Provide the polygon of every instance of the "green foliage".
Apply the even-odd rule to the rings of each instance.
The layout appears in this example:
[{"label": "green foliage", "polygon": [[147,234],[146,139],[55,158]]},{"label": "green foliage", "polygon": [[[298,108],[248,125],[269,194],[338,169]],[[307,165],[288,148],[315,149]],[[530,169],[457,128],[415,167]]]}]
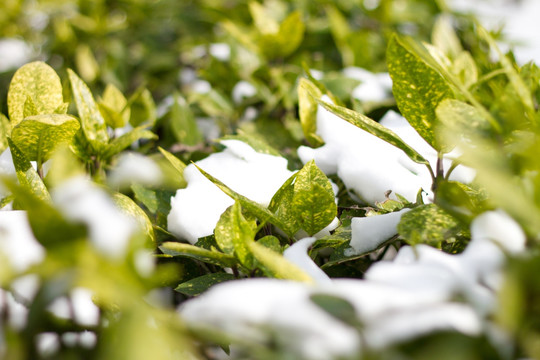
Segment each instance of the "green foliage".
[{"label": "green foliage", "polygon": [[28,160],[32,161],[36,161],[40,164],[48,160],[59,145],[71,142],[76,133],[80,127],[78,120],[69,115],[55,114],[41,115],[28,116],[14,127],[11,133],[11,138],[14,144],[24,153]]},{"label": "green foliage", "polygon": [[189,296],[196,296],[200,294],[208,289],[212,286],[219,283],[227,281],[234,280],[235,276],[231,274],[225,273],[213,273],[204,275],[188,281],[184,282],[176,287],[175,290],[176,291]]},{"label": "green foliage", "polygon": [[454,97],[451,88],[438,73],[414,53],[410,48],[411,39],[407,38],[399,38],[395,35],[388,45],[387,59],[389,72],[393,82],[393,93],[401,113],[424,139],[437,150],[443,150],[442,145],[437,143],[434,129],[436,125],[435,121],[436,117],[435,111],[439,103],[444,99]]},{"label": "green foliage", "polygon": [[8,107],[10,120],[13,127],[19,123],[26,117],[34,115],[52,114],[63,108],[64,104],[63,99],[62,85],[60,79],[52,67],[42,62],[32,62],[20,68],[15,74],[10,84],[8,95]]},{"label": "green foliage", "polygon": [[469,235],[467,229],[453,217],[435,204],[428,204],[419,206],[404,214],[402,217],[397,229],[400,236],[409,244],[414,245],[423,243],[440,248],[447,243],[453,243],[467,239]]},{"label": "green foliage", "polygon": [[292,210],[295,214],[299,226],[307,232],[310,236],[318,232],[328,225],[335,217],[337,209],[334,198],[334,193],[330,182],[324,173],[316,166],[314,161],[310,161],[297,173],[294,184],[291,204]]}]

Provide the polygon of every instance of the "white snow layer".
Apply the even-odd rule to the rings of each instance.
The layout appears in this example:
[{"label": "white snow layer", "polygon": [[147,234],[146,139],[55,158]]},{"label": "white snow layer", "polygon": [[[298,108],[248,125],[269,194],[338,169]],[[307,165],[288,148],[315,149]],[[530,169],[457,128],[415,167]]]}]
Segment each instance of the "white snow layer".
[{"label": "white snow layer", "polygon": [[116,206],[112,200],[105,191],[93,184],[90,180],[83,177],[75,177],[63,183],[53,191],[52,197],[56,205],[68,219],[85,223],[88,227],[90,240],[96,248],[104,254],[113,258],[120,258],[124,255],[131,237],[137,230],[137,225],[135,221],[123,213]]},{"label": "white snow layer", "polygon": [[3,72],[18,68],[31,60],[32,54],[32,50],[28,44],[21,40],[13,38],[2,38],[0,41],[0,72]]},{"label": "white snow layer", "polygon": [[478,0],[474,1],[466,0],[450,0],[449,5],[455,10],[466,12],[472,12],[479,16],[481,23],[490,29],[497,30],[502,24],[503,28],[503,34],[506,38],[505,41],[514,43],[513,49],[518,63],[524,64],[532,60],[537,63],[540,62],[540,37],[537,36],[539,28],[538,21],[538,14],[540,14],[540,2],[537,0],[523,0],[519,1],[497,0]]},{"label": "white snow layer", "polygon": [[25,211],[0,211],[0,258],[8,261],[14,271],[21,272],[27,270],[30,266],[41,262],[45,255],[45,250],[41,244],[36,240],[32,231]]},{"label": "white snow layer", "polygon": [[[451,255],[425,245],[414,247],[403,247],[393,261],[382,261],[375,264],[367,271],[365,279],[335,279],[319,282],[315,285],[272,279],[248,279],[223,283],[215,286],[202,295],[183,304],[179,309],[182,318],[192,327],[222,331],[242,341],[263,344],[274,341],[294,350],[299,359],[325,359],[354,355],[365,346],[375,349],[415,338],[435,331],[450,330],[473,336],[482,333],[489,323],[488,318],[495,306],[498,284],[486,286],[485,277],[489,275],[500,276],[505,257],[504,251],[520,252],[524,249],[525,235],[516,223],[502,211],[482,213],[472,224],[472,240],[464,252],[458,255]],[[317,294],[337,296],[351,303],[362,326],[363,345],[358,331],[328,314],[309,299]],[[299,252],[307,250],[314,239],[307,238],[291,246],[285,256],[314,277],[313,266]],[[458,296],[465,299],[457,303]]]},{"label": "white snow layer", "polygon": [[[327,174],[337,174],[343,181],[346,187],[363,200],[371,204],[386,200],[385,193],[390,190],[403,196],[409,201],[414,202],[420,188],[428,193],[428,201],[431,194],[430,190],[432,181],[429,171],[426,166],[418,164],[409,159],[403,151],[351,124],[319,106],[317,116],[317,134],[326,142],[323,146],[315,149],[304,146],[299,147],[298,154],[301,160],[305,163],[313,159],[321,170]],[[406,119],[390,110],[379,123],[393,131],[408,144],[421,154],[435,167],[437,160],[437,153],[410,125]],[[474,178],[474,172],[470,169],[459,166],[451,173],[450,179],[468,183]],[[445,159],[443,168],[448,169],[451,164],[451,159]]]},{"label": "white snow layer", "polygon": [[392,82],[388,73],[372,73],[362,68],[356,67],[348,67],[343,70],[344,75],[352,79],[358,80],[362,82],[352,91],[352,97],[358,100],[366,102],[381,102],[387,100],[392,99]]},{"label": "white snow layer", "polygon": [[141,154],[134,152],[123,152],[120,156],[116,165],[109,175],[108,180],[109,184],[114,187],[121,187],[128,186],[134,183],[146,185],[156,185],[160,182],[162,175],[160,168],[153,160]]},{"label": "white snow layer", "polygon": [[[223,152],[215,153],[195,163],[202,169],[219,180],[238,193],[266,207],[275,193],[281,186],[293,173],[287,169],[287,160],[281,157],[258,153],[248,145],[238,140],[222,140],[221,143],[227,147]],[[185,189],[179,189],[176,194],[171,200],[171,210],[168,216],[168,230],[177,236],[187,240],[193,244],[201,237],[211,235],[221,215],[234,201],[200,173],[194,165],[190,164],[184,169],[184,177],[188,185]]]}]

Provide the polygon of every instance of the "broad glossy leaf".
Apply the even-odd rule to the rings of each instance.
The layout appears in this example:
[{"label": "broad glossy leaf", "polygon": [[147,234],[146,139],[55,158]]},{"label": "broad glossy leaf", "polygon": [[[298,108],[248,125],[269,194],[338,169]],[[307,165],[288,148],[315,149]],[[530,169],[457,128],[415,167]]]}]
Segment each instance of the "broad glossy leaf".
[{"label": "broad glossy leaf", "polygon": [[450,58],[456,58],[463,50],[458,36],[452,25],[451,18],[450,16],[441,15],[437,19],[434,25],[432,35],[432,41],[433,45],[440,49],[444,54]]},{"label": "broad glossy leaf", "polygon": [[159,247],[162,252],[166,254],[174,257],[178,256],[192,258],[204,262],[224,267],[232,267],[238,264],[237,259],[233,256],[216,251],[211,251],[192,245],[175,242],[165,242]]},{"label": "broad glossy leaf", "polygon": [[98,151],[99,145],[94,145],[94,142],[105,144],[108,142],[109,138],[106,127],[105,121],[100,111],[88,86],[70,69],[68,69],[68,73],[75,102],[77,108],[83,131],[86,137]]},{"label": "broad glossy leaf", "polygon": [[412,160],[417,163],[427,165],[429,166],[429,163],[424,157],[402,140],[399,136],[389,129],[378,123],[366,116],[354,111],[322,101],[318,101],[324,108],[350,123],[391,144],[400,149]]},{"label": "broad glossy leaf", "polygon": [[258,243],[264,246],[269,249],[278,253],[282,253],[283,251],[282,247],[278,238],[272,235],[267,235],[257,240]]},{"label": "broad glossy leaf", "polygon": [[250,269],[253,267],[253,257],[250,252],[249,248],[247,244],[254,241],[256,230],[256,225],[255,221],[249,221],[242,215],[240,203],[236,200],[235,204],[228,208],[221,216],[215,228],[215,238],[216,242],[222,251],[227,254],[236,256],[243,265]]},{"label": "broad glossy leaf", "polygon": [[215,178],[203,170],[195,164],[195,165],[203,175],[222,190],[223,192],[236,201],[238,201],[244,210],[258,218],[263,223],[269,222],[277,226],[286,232],[290,234],[290,226],[277,217],[269,210],[265,207],[249,199],[244,196],[237,193],[231,189],[219,180]]},{"label": "broad glossy leaf", "polygon": [[288,225],[288,235],[293,236],[300,228],[296,213],[293,207],[294,187],[293,183],[298,173],[295,173],[288,179],[285,182],[274,195],[271,200],[268,209],[274,213],[274,215]]},{"label": "broad glossy leaf", "polygon": [[225,273],[212,273],[195,278],[182,283],[175,288],[175,292],[176,291],[189,296],[195,296],[199,295],[210,288],[212,286],[219,283],[227,281],[234,280],[235,276],[231,274]]},{"label": "broad glossy leaf", "polygon": [[130,187],[134,193],[136,200],[140,202],[153,214],[161,213],[164,214],[168,214],[171,208],[170,203],[170,198],[174,195],[174,191],[160,190],[150,189],[143,186],[139,184],[134,184]]},{"label": "broad glossy leaf", "polygon": [[397,36],[393,36],[388,46],[387,53],[388,70],[393,81],[393,91],[399,110],[418,133],[433,147],[438,150],[444,150],[436,139],[434,129],[437,121],[435,109],[442,100],[453,97],[453,91],[440,74],[431,66],[420,57],[407,41]]},{"label": "broad glossy leaf", "polygon": [[487,119],[479,112],[477,108],[458,100],[450,99],[446,99],[440,103],[436,110],[437,117],[440,121],[436,129],[438,138],[440,143],[448,142],[447,147],[453,146],[452,139],[448,139],[446,135],[449,131],[459,131],[465,138],[469,138],[470,135],[474,133],[474,136],[481,136],[488,139],[494,135],[491,125]]},{"label": "broad glossy leaf", "polygon": [[408,243],[412,245],[423,243],[438,247],[444,242],[453,242],[468,237],[468,229],[464,226],[452,216],[435,204],[428,204],[419,206],[409,211],[403,215],[400,222],[397,226],[399,235]]},{"label": "broad glossy leaf", "polygon": [[131,112],[127,100],[120,90],[112,84],[108,84],[105,89],[101,99],[98,104],[101,112],[107,125],[113,128],[120,128],[125,126],[129,120]]},{"label": "broad glossy leaf", "polygon": [[38,174],[24,154],[13,142],[9,137],[8,140],[9,146],[16,171],[16,175],[21,186],[40,200],[50,202],[51,200],[49,192]]},{"label": "broad glossy leaf", "polygon": [[104,148],[102,156],[105,160],[119,153],[128,147],[134,142],[141,139],[156,139],[157,135],[147,129],[147,126],[143,126],[136,128],[121,136],[112,140],[110,143],[103,147]]},{"label": "broad glossy leaf", "polygon": [[299,115],[304,135],[309,143],[314,146],[320,146],[325,142],[316,134],[317,126],[317,115],[318,103],[316,99],[318,99],[322,96],[322,92],[311,82],[305,78],[301,78],[298,87]]},{"label": "broad glossy leaf", "polygon": [[80,127],[79,121],[70,115],[52,114],[46,115],[39,115],[27,117],[14,127],[11,134],[12,140],[30,161],[38,161],[38,163],[42,163],[48,160],[59,145],[70,143]]},{"label": "broad glossy leaf", "polygon": [[294,184],[294,192],[292,202],[292,207],[300,227],[306,231],[311,236],[324,228],[335,218],[337,211],[337,206],[335,202],[334,193],[330,182],[324,173],[316,166],[312,159],[298,172]]},{"label": "broad glossy leaf", "polygon": [[279,55],[285,57],[293,53],[298,47],[301,43],[304,36],[305,26],[301,16],[302,14],[298,11],[294,11],[281,23],[277,37],[280,47]]},{"label": "broad glossy leaf", "polygon": [[286,279],[312,283],[313,279],[301,269],[287,260],[280,254],[256,242],[250,242],[248,245],[254,257],[260,264],[262,269],[265,273],[268,276],[281,279]]},{"label": "broad glossy leaf", "polygon": [[474,60],[469,52],[463,50],[457,57],[453,62],[451,70],[453,74],[455,74],[460,81],[464,85],[468,88],[474,84],[478,81],[478,71],[477,66]]},{"label": "broad glossy leaf", "polygon": [[149,239],[153,241],[155,240],[155,237],[153,228],[152,223],[144,211],[131,199],[125,195],[120,193],[115,193],[112,195],[112,199],[116,206],[126,215],[135,220],[138,225],[140,229],[145,235]]},{"label": "broad glossy leaf", "polygon": [[138,92],[130,97],[129,102],[131,109],[131,115],[129,121],[132,126],[135,127],[142,125],[153,125],[157,119],[156,110],[156,105],[152,96],[149,90],[144,88]]},{"label": "broad glossy leaf", "polygon": [[64,104],[63,100],[62,85],[60,79],[53,68],[43,62],[33,62],[23,66],[16,71],[11,81],[8,93],[8,109],[10,120],[13,126],[17,125],[24,117],[25,104],[29,97],[36,114],[54,114],[56,109]]}]

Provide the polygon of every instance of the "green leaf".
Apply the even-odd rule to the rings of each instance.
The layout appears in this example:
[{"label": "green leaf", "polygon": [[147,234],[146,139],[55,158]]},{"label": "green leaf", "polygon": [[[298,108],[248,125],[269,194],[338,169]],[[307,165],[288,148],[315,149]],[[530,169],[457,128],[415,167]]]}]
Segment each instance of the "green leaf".
[{"label": "green leaf", "polygon": [[224,267],[234,267],[238,262],[234,256],[229,255],[216,251],[211,251],[192,245],[175,242],[164,242],[159,248],[164,254],[176,257],[178,256],[192,258],[204,262]]},{"label": "green leaf", "polygon": [[36,161],[40,164],[48,160],[59,145],[70,143],[80,127],[79,120],[69,115],[49,114],[47,115],[39,115],[27,117],[13,128],[11,138],[14,144],[24,153],[28,160],[32,161]]},{"label": "green leaf", "polygon": [[283,251],[282,247],[278,238],[272,235],[267,235],[257,240],[258,243],[269,249],[278,253],[282,253]]},{"label": "green leaf", "polygon": [[2,153],[8,146],[8,136],[11,132],[11,125],[8,118],[5,115],[0,113],[0,153]]},{"label": "green leaf", "polygon": [[250,270],[253,266],[253,258],[247,244],[254,241],[256,230],[256,225],[255,221],[249,221],[244,218],[240,204],[237,200],[235,204],[228,208],[221,216],[215,228],[215,238],[216,242],[222,251],[227,254],[236,256],[242,264]]},{"label": "green leaf", "polygon": [[318,104],[316,99],[318,99],[322,96],[322,92],[311,82],[305,78],[301,78],[298,86],[299,116],[303,131],[307,141],[313,146],[319,146],[325,143],[323,141],[316,133],[317,125],[317,114]]},{"label": "green leaf", "polygon": [[88,86],[70,69],[68,69],[68,73],[71,85],[73,95],[78,112],[84,134],[96,150],[100,149],[100,144],[104,144],[108,143],[109,138],[106,127],[105,121],[100,111]]},{"label": "green leaf", "polygon": [[141,88],[138,90],[129,98],[128,103],[131,109],[131,115],[129,120],[130,124],[134,127],[145,125],[152,126],[157,119],[156,109],[156,105],[152,96],[151,92],[146,88]]},{"label": "green leaf", "polygon": [[33,62],[23,66],[15,72],[9,88],[7,101],[9,115],[12,126],[16,125],[23,120],[25,105],[29,97],[30,99],[28,106],[33,106],[35,114],[53,114],[57,108],[63,105],[63,98],[62,85],[60,79],[53,68],[43,62]]},{"label": "green leaf", "polygon": [[174,102],[171,108],[170,115],[170,122],[173,133],[177,141],[183,144],[191,146],[199,144],[203,139],[203,138],[197,126],[194,115],[183,97],[179,93],[174,93]]},{"label": "green leaf", "polygon": [[293,183],[298,173],[295,173],[288,179],[284,183],[271,199],[268,209],[284,223],[288,225],[288,230],[287,235],[292,236],[301,228],[297,218],[297,215],[293,208],[294,187]]},{"label": "green leaf", "polygon": [[477,66],[474,60],[469,52],[463,50],[457,57],[453,63],[451,69],[452,73],[456,75],[460,82],[468,88],[470,87],[478,81],[478,71]]},{"label": "green leaf", "polygon": [[155,241],[155,236],[153,228],[152,223],[144,211],[131,199],[125,195],[120,193],[115,193],[112,195],[112,199],[116,206],[126,215],[135,220],[143,234],[150,240]]},{"label": "green leaf", "polygon": [[335,218],[337,211],[337,206],[335,202],[334,193],[330,182],[324,173],[316,166],[312,159],[298,172],[294,184],[294,192],[292,202],[292,207],[300,227],[306,231],[311,236],[324,228]]},{"label": "green leaf", "polygon": [[256,242],[250,242],[248,245],[254,257],[260,264],[260,266],[263,271],[268,276],[281,279],[286,279],[312,283],[313,279],[301,269],[287,260],[280,254]]},{"label": "green leaf", "polygon": [[136,200],[140,202],[153,214],[157,214],[158,212],[164,214],[168,214],[171,208],[170,203],[170,198],[174,195],[174,191],[161,190],[149,189],[139,184],[134,184],[130,186],[134,193]]},{"label": "green leaf", "polygon": [[453,97],[453,91],[441,75],[418,55],[410,44],[411,40],[393,35],[388,46],[387,53],[388,70],[393,81],[393,91],[399,110],[417,132],[433,147],[438,150],[444,150],[438,142],[435,136],[434,128],[436,124],[436,117],[435,110],[439,103],[444,99]]},{"label": "green leaf", "polygon": [[433,27],[432,38],[432,43],[446,55],[450,58],[456,58],[463,50],[459,39],[452,25],[451,21],[451,17],[447,15],[440,15],[437,19]]},{"label": "green leaf", "polygon": [[278,42],[280,46],[278,54],[283,57],[285,57],[291,54],[299,47],[302,42],[304,36],[305,26],[301,16],[302,14],[298,11],[294,11],[281,23],[277,37]]},{"label": "green leaf", "polygon": [[120,90],[112,84],[108,84],[105,89],[101,99],[98,104],[100,111],[104,118],[106,124],[112,128],[123,128],[130,119],[131,112],[127,100]]},{"label": "green leaf", "polygon": [[156,139],[157,135],[150,131],[146,129],[146,125],[134,129],[123,135],[119,137],[114,139],[108,144],[104,148],[102,155],[103,159],[107,159],[119,153],[128,147],[134,142],[141,139]]},{"label": "green leaf", "polygon": [[185,295],[191,296],[195,296],[199,295],[210,288],[212,286],[219,283],[227,281],[234,280],[235,276],[231,274],[225,273],[212,273],[195,278],[182,283],[175,288],[175,291],[179,292]]},{"label": "green leaf", "polygon": [[178,172],[179,176],[183,176],[183,173],[186,166],[183,162],[171,153],[160,147],[158,147],[158,149],[162,154]]},{"label": "green leaf", "polygon": [[341,321],[349,325],[355,326],[359,326],[358,316],[353,305],[348,301],[340,297],[334,295],[321,293],[317,293],[310,296],[310,300],[316,305],[329,314]]},{"label": "green leaf", "polygon": [[23,119],[30,116],[38,115],[38,111],[34,102],[30,96],[27,96],[26,100],[24,104],[23,115]]},{"label": "green leaf", "polygon": [[16,146],[9,137],[8,141],[13,161],[16,171],[16,175],[21,186],[41,200],[50,202],[51,200],[49,193],[42,180],[22,151]]},{"label": "green leaf", "polygon": [[441,248],[442,242],[453,242],[468,237],[468,230],[452,216],[435,204],[428,204],[419,206],[403,214],[400,222],[398,225],[398,234],[408,243],[412,245],[424,243]]},{"label": "green leaf", "polygon": [[440,103],[436,110],[437,117],[440,121],[437,127],[437,136],[442,144],[446,142],[449,146],[453,144],[453,140],[446,135],[450,131],[458,131],[467,138],[474,133],[474,136],[481,136],[489,140],[494,136],[491,124],[489,122],[478,109],[468,104],[458,100],[446,99]]},{"label": "green leaf", "polygon": [[195,164],[194,164],[204,176],[217,186],[226,194],[234,200],[239,202],[243,209],[256,217],[263,223],[269,222],[277,226],[281,229],[288,233],[292,232],[291,231],[290,226],[277,217],[269,210],[263,206],[249,199],[244,196],[237,193],[231,189],[219,180],[207,173]]},{"label": "green leaf", "polygon": [[319,100],[319,102],[324,108],[350,123],[391,144],[400,149],[412,160],[417,163],[427,165],[429,169],[429,162],[420,154],[402,140],[399,136],[389,129],[371,119],[366,116],[354,111]]}]

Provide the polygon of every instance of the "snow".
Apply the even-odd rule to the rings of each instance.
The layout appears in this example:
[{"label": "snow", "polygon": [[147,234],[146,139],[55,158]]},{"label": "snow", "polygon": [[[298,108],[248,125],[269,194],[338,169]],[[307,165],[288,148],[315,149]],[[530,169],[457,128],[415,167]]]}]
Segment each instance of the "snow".
[{"label": "snow", "polygon": [[[415,202],[418,190],[423,189],[427,194],[427,202],[432,196],[430,190],[432,181],[430,173],[426,166],[418,164],[409,159],[403,151],[349,123],[319,106],[317,114],[317,133],[323,140],[325,144],[321,147],[315,149],[304,146],[298,147],[298,154],[301,160],[305,163],[313,159],[322,171],[328,175],[337,174],[343,181],[346,187],[362,200],[370,204],[386,200],[386,192],[390,190],[405,197],[408,201]],[[421,154],[435,167],[437,160],[437,152],[423,140],[403,117],[392,111],[388,111],[379,123],[394,132],[408,144]],[[467,183],[474,179],[474,171],[459,165],[449,177],[453,180],[461,180]],[[451,162],[450,157],[444,161],[445,169],[449,169]]]},{"label": "snow", "polygon": [[209,47],[209,52],[212,56],[221,61],[228,61],[230,58],[231,53],[231,49],[229,45],[225,43],[211,43]]},{"label": "snow", "polygon": [[0,41],[0,72],[4,72],[15,69],[20,67],[31,60],[32,55],[33,51],[28,44],[21,40],[13,38],[2,38]]},{"label": "snow", "polygon": [[119,157],[116,165],[109,174],[108,179],[109,184],[114,188],[128,186],[134,183],[150,186],[159,184],[162,177],[161,171],[158,165],[154,161],[147,157],[136,152],[124,152]]},{"label": "snow", "polygon": [[[266,207],[275,193],[281,186],[293,173],[287,169],[287,160],[281,157],[258,153],[248,145],[238,140],[222,140],[221,142],[226,148],[223,152],[215,153],[195,163],[200,167],[238,193]],[[184,177],[188,185],[185,189],[179,189],[176,194],[171,200],[171,210],[168,216],[168,230],[177,236],[187,240],[193,244],[200,237],[211,235],[221,215],[234,201],[200,173],[194,165],[190,164],[184,169]]]},{"label": "snow", "polygon": [[284,257],[291,262],[301,268],[309,275],[318,283],[327,283],[331,281],[327,274],[314,263],[308,254],[308,248],[318,239],[315,237],[307,237],[296,242],[291,246],[284,251],[283,254]]},{"label": "snow", "polygon": [[123,213],[116,206],[106,192],[94,184],[89,179],[82,177],[75,177],[63,183],[52,192],[53,201],[62,212],[67,219],[78,222],[82,222],[88,226],[90,240],[97,249],[107,256],[114,259],[118,259],[124,256],[130,239],[137,229],[137,225],[134,220]]},{"label": "snow", "polygon": [[352,91],[352,97],[358,100],[366,102],[380,102],[392,99],[392,82],[388,73],[372,73],[362,68],[356,67],[348,67],[343,70],[344,75],[352,79],[358,80],[362,82]]},{"label": "snow", "polygon": [[234,87],[232,91],[232,95],[233,101],[237,104],[241,103],[244,98],[248,98],[254,96],[257,92],[256,88],[250,83],[246,81],[242,80],[237,83]]},{"label": "snow", "polygon": [[41,244],[36,240],[30,227],[26,211],[0,211],[0,256],[8,261],[13,270],[20,273],[26,270],[31,266],[39,263],[45,258],[45,250]]},{"label": "snow", "polygon": [[[378,349],[437,331],[456,331],[469,336],[476,336],[489,329],[489,319],[496,305],[497,287],[487,287],[482,277],[487,274],[500,275],[505,261],[504,252],[510,249],[516,254],[524,250],[524,235],[518,225],[505,213],[499,210],[481,214],[472,222],[472,240],[464,252],[458,255],[451,255],[425,245],[402,247],[393,261],[380,261],[368,269],[364,280],[352,279],[327,279],[314,285],[273,279],[248,279],[223,283],[215,286],[200,296],[181,305],[179,311],[189,327],[222,331],[242,343],[256,342],[262,346],[270,341],[287,346],[300,359],[323,359],[357,355],[364,345],[371,349]],[[310,300],[313,295],[329,295],[339,297],[349,302],[355,310],[358,322],[362,324],[363,345],[356,329],[329,315]],[[315,239],[307,238],[294,244],[283,255],[314,277],[321,277],[313,272],[314,266],[306,252]],[[476,261],[485,256],[499,258],[496,262]],[[461,295],[463,300],[455,301]]]},{"label": "snow", "polygon": [[463,0],[452,0],[448,2],[452,9],[463,12],[471,12],[476,14],[480,18],[480,22],[489,29],[495,30],[504,25],[503,34],[505,37],[505,42],[510,42],[515,43],[514,50],[518,63],[524,64],[532,60],[537,63],[540,62],[540,39],[537,35],[539,27],[538,24],[538,15],[540,12],[540,2],[536,0],[509,1],[505,0],[479,0],[475,1]]},{"label": "snow", "polygon": [[361,254],[375,249],[384,242],[397,233],[397,226],[401,220],[401,216],[411,209],[403,209],[399,211],[380,215],[365,217],[356,217],[351,220],[352,236],[350,243],[353,251],[350,251],[348,255]]}]

